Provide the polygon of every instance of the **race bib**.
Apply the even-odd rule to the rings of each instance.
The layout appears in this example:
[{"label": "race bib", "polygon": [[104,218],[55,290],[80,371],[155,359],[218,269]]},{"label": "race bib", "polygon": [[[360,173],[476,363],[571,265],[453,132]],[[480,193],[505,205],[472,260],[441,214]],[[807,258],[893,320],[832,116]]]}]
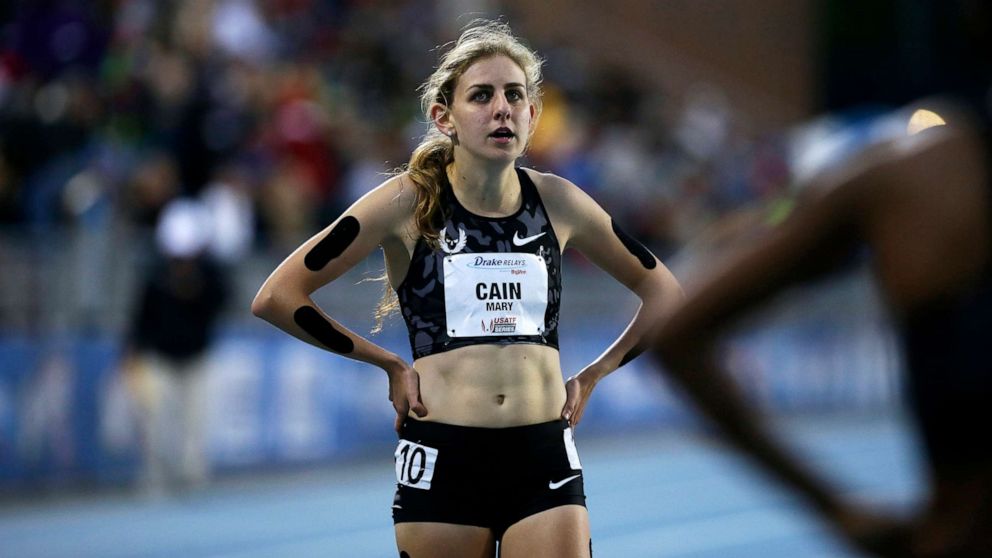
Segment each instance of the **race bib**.
[{"label": "race bib", "polygon": [[401,439],[394,454],[397,483],[413,488],[430,490],[438,453],[437,449]]},{"label": "race bib", "polygon": [[448,255],[444,259],[444,286],[447,333],[451,337],[542,335],[547,304],[548,282],[547,268],[543,258],[535,254],[517,253],[476,253]]}]

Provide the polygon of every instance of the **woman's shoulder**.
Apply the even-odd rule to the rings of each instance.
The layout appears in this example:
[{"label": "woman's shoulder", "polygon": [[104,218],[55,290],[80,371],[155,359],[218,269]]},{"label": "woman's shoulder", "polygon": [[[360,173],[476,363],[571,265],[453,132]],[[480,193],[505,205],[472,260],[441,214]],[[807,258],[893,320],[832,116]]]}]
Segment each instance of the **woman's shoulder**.
[{"label": "woman's shoulder", "polygon": [[530,168],[521,167],[520,169],[531,179],[545,203],[556,200],[559,202],[565,201],[565,198],[574,195],[578,191],[582,191],[574,183],[565,178],[550,172],[543,172]]},{"label": "woman's shoulder", "polygon": [[374,210],[388,212],[393,218],[411,214],[416,204],[416,191],[414,185],[405,171],[390,177],[361,197],[355,204],[369,206]]},{"label": "woman's shoulder", "polygon": [[520,167],[532,181],[546,206],[552,207],[563,210],[583,205],[591,199],[580,187],[571,181],[554,173],[542,172],[533,169]]},{"label": "woman's shoulder", "polygon": [[572,183],[566,179],[553,173],[539,171],[535,169],[526,167],[519,167],[535,184],[539,188],[546,187],[561,187],[565,185],[572,185]]}]

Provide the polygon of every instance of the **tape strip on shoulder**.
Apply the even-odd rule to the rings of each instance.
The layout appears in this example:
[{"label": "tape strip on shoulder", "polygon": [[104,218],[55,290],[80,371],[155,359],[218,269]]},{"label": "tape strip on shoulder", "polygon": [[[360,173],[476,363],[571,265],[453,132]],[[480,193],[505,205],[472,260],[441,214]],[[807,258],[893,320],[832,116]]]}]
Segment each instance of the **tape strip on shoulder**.
[{"label": "tape strip on shoulder", "polygon": [[302,306],[294,312],[294,320],[296,324],[322,344],[337,353],[346,354],[354,351],[354,343],[350,338],[334,328],[332,324],[315,309],[309,306]]},{"label": "tape strip on shoulder", "polygon": [[611,220],[612,229],[622,243],[628,250],[633,255],[638,259],[645,268],[650,270],[655,268],[657,264],[655,257],[645,246],[622,230],[612,218]]},{"label": "tape strip on shoulder", "polygon": [[305,255],[304,262],[306,267],[312,271],[318,271],[322,269],[333,259],[341,255],[344,251],[358,236],[360,229],[360,222],[354,216],[346,216],[339,221],[326,236],[322,239]]}]

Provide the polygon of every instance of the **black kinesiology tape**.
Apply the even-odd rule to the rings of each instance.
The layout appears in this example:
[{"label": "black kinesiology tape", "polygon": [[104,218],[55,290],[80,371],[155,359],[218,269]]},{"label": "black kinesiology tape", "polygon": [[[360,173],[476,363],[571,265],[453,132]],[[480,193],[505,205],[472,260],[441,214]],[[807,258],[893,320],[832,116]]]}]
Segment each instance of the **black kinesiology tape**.
[{"label": "black kinesiology tape", "polygon": [[346,354],[354,351],[354,343],[350,338],[334,328],[332,324],[315,309],[309,306],[302,306],[294,312],[294,320],[296,324],[322,344],[337,353]]},{"label": "black kinesiology tape", "polygon": [[632,254],[639,260],[646,269],[654,269],[657,264],[654,256],[645,246],[622,230],[615,221],[611,220],[611,224],[614,232],[622,243],[628,250]]},{"label": "black kinesiology tape", "polygon": [[339,221],[328,234],[315,245],[306,255],[304,261],[306,267],[312,271],[318,271],[322,269],[334,258],[340,256],[344,251],[358,236],[360,229],[359,221],[354,216],[346,216]]}]

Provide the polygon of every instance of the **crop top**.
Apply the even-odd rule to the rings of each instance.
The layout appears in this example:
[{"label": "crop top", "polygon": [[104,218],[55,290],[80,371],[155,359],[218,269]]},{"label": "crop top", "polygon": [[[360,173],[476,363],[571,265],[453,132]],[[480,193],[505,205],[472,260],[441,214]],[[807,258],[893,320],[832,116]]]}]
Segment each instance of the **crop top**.
[{"label": "crop top", "polygon": [[435,251],[421,238],[416,243],[407,275],[397,289],[400,308],[407,326],[414,359],[471,345],[532,343],[558,348],[558,327],[561,287],[561,255],[559,243],[535,185],[523,170],[517,169],[522,197],[521,208],[507,217],[485,217],[471,213],[459,203],[447,181],[442,189],[443,224],[439,227],[440,249]]}]

